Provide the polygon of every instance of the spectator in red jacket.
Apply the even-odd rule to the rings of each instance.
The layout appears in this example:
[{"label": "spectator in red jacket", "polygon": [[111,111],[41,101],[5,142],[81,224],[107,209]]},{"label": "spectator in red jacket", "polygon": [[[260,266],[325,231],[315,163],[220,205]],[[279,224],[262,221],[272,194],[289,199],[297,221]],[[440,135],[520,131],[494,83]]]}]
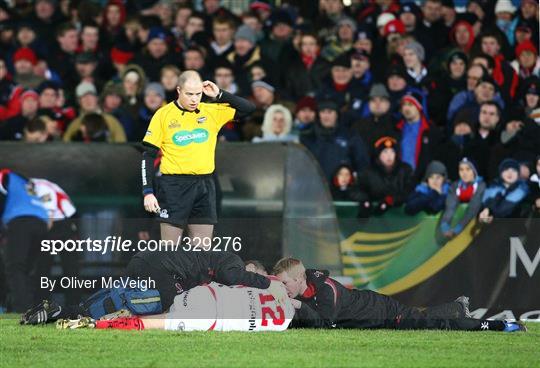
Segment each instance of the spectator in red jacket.
[{"label": "spectator in red jacket", "polygon": [[503,97],[507,102],[514,98],[518,84],[518,78],[510,64],[505,58],[502,52],[503,46],[502,36],[498,33],[494,32],[485,32],[479,37],[480,51],[494,58],[495,64],[492,76],[500,88]]},{"label": "spectator in red jacket", "polygon": [[36,117],[38,113],[39,103],[39,96],[34,90],[29,90],[22,93],[20,98],[21,108],[21,113],[7,120],[2,124],[0,124],[0,140],[19,140],[23,138],[23,129],[26,123]]}]

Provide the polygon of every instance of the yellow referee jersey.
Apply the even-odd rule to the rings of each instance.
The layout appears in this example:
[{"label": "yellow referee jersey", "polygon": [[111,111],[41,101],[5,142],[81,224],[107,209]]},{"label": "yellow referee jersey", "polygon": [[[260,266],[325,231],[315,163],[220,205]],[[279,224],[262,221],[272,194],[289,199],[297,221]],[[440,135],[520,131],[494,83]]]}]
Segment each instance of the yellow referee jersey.
[{"label": "yellow referee jersey", "polygon": [[193,112],[183,110],[173,101],[157,110],[151,120],[143,141],[151,144],[161,149],[163,154],[161,162],[160,169],[163,174],[184,174],[197,175],[213,173],[215,166],[215,150],[218,133],[222,126],[234,118],[235,110],[227,104],[215,103],[200,103],[198,109]]}]

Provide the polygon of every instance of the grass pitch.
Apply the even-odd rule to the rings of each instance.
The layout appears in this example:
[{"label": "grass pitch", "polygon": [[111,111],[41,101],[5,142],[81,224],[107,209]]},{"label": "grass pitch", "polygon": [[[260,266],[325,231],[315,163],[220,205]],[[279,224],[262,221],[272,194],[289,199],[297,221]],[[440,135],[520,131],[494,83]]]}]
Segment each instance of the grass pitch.
[{"label": "grass pitch", "polygon": [[53,325],[31,327],[18,325],[18,318],[13,315],[3,315],[0,319],[0,367],[68,367],[72,368],[95,367],[231,367],[242,366],[252,367],[386,367],[538,367],[540,363],[540,324],[528,323],[528,333],[468,332],[425,331],[292,330],[282,333],[250,333],[143,331],[83,330],[56,330]]}]

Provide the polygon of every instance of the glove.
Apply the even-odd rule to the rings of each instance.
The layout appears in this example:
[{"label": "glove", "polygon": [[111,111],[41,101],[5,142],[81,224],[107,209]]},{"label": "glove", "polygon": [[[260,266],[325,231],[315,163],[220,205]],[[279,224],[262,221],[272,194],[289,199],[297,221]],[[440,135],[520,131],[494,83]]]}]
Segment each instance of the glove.
[{"label": "glove", "polygon": [[395,202],[394,199],[395,198],[391,195],[388,195],[384,198],[384,202],[389,206],[393,206]]},{"label": "glove", "polygon": [[286,301],[288,298],[287,292],[284,286],[280,281],[272,280],[271,279],[270,285],[268,288],[269,293],[273,296],[275,301],[280,305],[284,305]]}]

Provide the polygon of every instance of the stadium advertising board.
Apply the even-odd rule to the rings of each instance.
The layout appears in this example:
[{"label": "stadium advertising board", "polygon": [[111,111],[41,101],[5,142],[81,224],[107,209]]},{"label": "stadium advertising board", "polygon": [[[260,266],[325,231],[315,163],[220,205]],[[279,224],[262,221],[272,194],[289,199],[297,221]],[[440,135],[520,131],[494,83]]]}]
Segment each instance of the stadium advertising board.
[{"label": "stadium advertising board", "polygon": [[337,210],[343,238],[341,245],[344,268],[344,275],[351,277],[356,287],[371,289],[390,295],[404,302],[419,305],[430,305],[464,294],[470,297],[473,314],[483,318],[516,318],[540,320],[540,243],[537,235],[540,223],[537,219],[511,219],[499,220],[489,226],[481,226],[473,220],[460,235],[447,242],[438,234],[439,217],[425,215],[405,216],[400,209],[388,211],[384,216],[361,220],[355,218],[355,204],[337,203]]}]

